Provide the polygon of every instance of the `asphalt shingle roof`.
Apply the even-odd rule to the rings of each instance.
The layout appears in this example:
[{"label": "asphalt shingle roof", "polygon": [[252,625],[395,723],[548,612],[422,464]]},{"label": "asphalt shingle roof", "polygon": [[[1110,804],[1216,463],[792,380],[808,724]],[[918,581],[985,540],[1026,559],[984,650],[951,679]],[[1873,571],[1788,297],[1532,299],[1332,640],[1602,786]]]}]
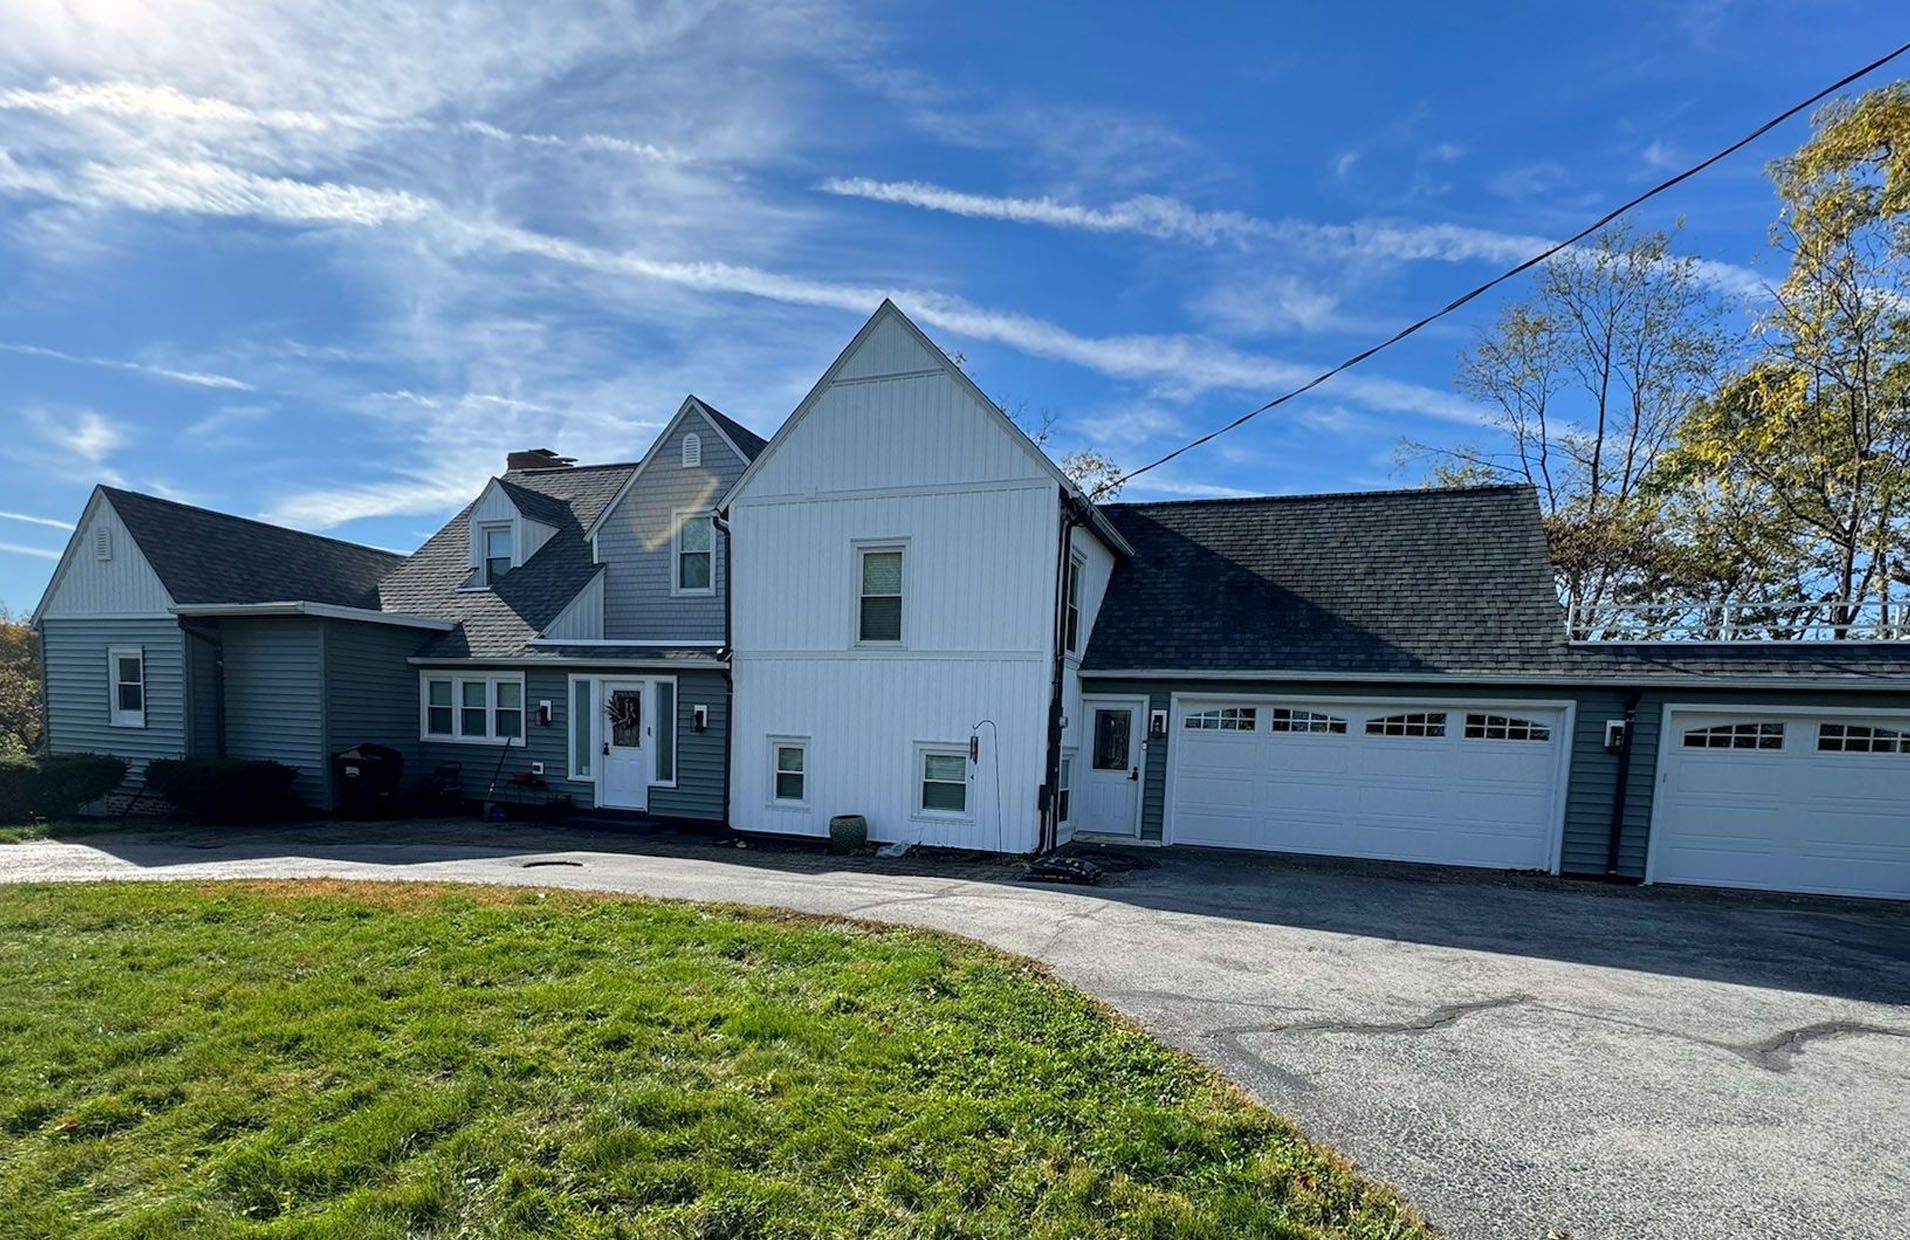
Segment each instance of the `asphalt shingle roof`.
[{"label": "asphalt shingle roof", "polygon": [[569,468],[511,471],[500,478],[506,491],[525,514],[556,529],[550,538],[528,559],[489,590],[462,590],[470,576],[467,506],[380,585],[383,608],[458,621],[460,627],[433,640],[421,654],[439,658],[501,658],[521,655],[527,642],[551,623],[599,571],[584,533],[635,470],[633,463]]},{"label": "asphalt shingle roof", "polygon": [[1523,486],[1109,505],[1104,510],[1137,553],[1116,569],[1084,657],[1087,670],[1168,669],[1428,674],[1551,670],[1564,650],[1562,621],[1534,491]]},{"label": "asphalt shingle roof", "polygon": [[753,461],[768,444],[767,440],[699,398],[695,399],[718,426],[731,440],[748,461]]},{"label": "asphalt shingle roof", "polygon": [[1857,687],[1910,688],[1910,643],[1568,643],[1535,492],[1528,486],[1501,486],[1139,504],[1108,504],[1102,508],[1137,551],[1116,568],[1083,660],[1086,671],[1131,670],[1324,675],[1483,676],[1574,682],[1830,681]]},{"label": "asphalt shingle roof", "polygon": [[116,488],[101,487],[141,551],[177,604],[247,604],[300,601],[350,607],[377,608],[378,582],[406,559],[403,555]]}]

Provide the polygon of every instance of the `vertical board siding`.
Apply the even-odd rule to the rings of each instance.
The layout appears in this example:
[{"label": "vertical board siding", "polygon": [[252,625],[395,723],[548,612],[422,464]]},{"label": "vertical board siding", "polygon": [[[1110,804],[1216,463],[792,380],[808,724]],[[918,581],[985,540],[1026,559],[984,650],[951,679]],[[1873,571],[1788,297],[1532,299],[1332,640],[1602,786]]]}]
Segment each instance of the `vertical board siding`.
[{"label": "vertical board siding", "polygon": [[[141,782],[145,764],[152,759],[184,756],[187,750],[187,696],[184,635],[175,619],[47,619],[43,624],[43,652],[46,680],[50,751],[57,753],[104,753],[124,758],[129,764],[129,785]],[[110,695],[109,648],[137,646],[144,652],[146,691],[146,727],[120,728],[109,725]]]},{"label": "vertical board siding", "polygon": [[600,572],[543,632],[544,638],[589,641],[605,638],[604,626],[605,575]]},{"label": "vertical board siding", "polygon": [[[41,613],[44,619],[141,615],[172,621],[167,610],[174,602],[108,500],[97,494],[71,540]],[[94,537],[98,530],[105,530],[111,542],[111,559],[97,560]]]},{"label": "vertical board siding", "polygon": [[324,676],[323,621],[308,618],[272,617],[248,619],[225,618],[221,622],[225,685],[225,752],[232,758],[273,760],[295,767],[299,773],[294,788],[311,806],[330,807],[330,782],[324,730]]},{"label": "vertical board siding", "polygon": [[398,749],[405,757],[404,780],[415,783],[419,777],[419,703],[416,670],[407,663],[432,635],[401,627],[330,620],[324,622],[325,679],[327,734],[324,750],[327,757],[366,741]]},{"label": "vertical board siding", "polygon": [[[694,411],[677,422],[619,504],[608,515],[596,536],[598,559],[605,564],[602,637],[609,640],[720,641],[724,638],[724,599],[728,569],[723,537],[715,535],[711,573],[716,588],[711,594],[673,595],[674,563],[673,537],[679,514],[710,511],[745,468],[746,462],[734,452],[709,420]],[[681,447],[685,434],[701,436],[701,464],[687,467],[682,464]]]},{"label": "vertical board siding", "polygon": [[[595,783],[568,779],[571,727],[570,675],[653,677],[659,673],[596,667],[586,669],[547,665],[497,666],[489,671],[522,670],[525,676],[527,720],[525,745],[504,751],[502,747],[419,739],[419,669],[412,668],[409,682],[410,728],[418,758],[417,777],[424,778],[442,763],[461,763],[460,784],[467,799],[482,800],[490,796],[495,771],[499,800],[512,801],[511,776],[531,771],[532,762],[544,763],[542,796],[569,796],[577,809],[588,810],[595,804]],[[723,819],[723,768],[729,711],[728,693],[720,672],[698,669],[677,672],[677,788],[652,788],[649,811],[655,815],[719,822]],[[692,708],[699,703],[708,707],[709,727],[701,735],[692,731]],[[549,700],[553,709],[550,727],[538,727],[534,718],[540,700]],[[435,670],[451,674],[470,669],[444,668]]]}]

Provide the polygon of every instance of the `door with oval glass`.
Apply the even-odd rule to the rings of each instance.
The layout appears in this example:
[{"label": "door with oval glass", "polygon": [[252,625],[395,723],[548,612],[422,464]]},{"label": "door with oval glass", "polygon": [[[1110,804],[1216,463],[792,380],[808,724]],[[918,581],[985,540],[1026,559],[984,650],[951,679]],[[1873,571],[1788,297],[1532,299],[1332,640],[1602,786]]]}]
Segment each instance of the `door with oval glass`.
[{"label": "door with oval glass", "polygon": [[651,729],[646,698],[647,683],[640,680],[606,680],[602,684],[601,696],[603,717],[600,721],[601,749],[600,803],[605,807],[636,810],[646,810],[649,765],[648,742]]},{"label": "door with oval glass", "polygon": [[1144,698],[1086,698],[1082,701],[1088,729],[1085,769],[1075,768],[1080,790],[1071,790],[1073,827],[1078,832],[1138,836],[1143,749],[1141,741],[1147,707]]}]

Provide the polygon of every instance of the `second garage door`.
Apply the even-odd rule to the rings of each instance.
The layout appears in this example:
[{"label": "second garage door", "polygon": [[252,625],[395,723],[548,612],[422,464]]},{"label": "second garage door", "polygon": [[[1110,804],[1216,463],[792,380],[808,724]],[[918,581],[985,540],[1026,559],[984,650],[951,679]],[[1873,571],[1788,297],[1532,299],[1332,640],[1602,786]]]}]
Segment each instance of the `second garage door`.
[{"label": "second garage door", "polygon": [[1501,868],[1555,869],[1566,766],[1567,712],[1557,707],[1395,703],[1352,704],[1342,700],[1231,699],[1185,702],[1174,717],[1167,829],[1169,842]]}]

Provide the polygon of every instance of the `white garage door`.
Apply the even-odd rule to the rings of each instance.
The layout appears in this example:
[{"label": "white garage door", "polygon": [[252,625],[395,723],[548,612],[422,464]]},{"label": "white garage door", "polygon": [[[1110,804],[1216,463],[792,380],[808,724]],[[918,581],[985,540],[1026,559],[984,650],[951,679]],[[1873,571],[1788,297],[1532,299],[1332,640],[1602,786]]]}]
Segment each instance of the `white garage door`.
[{"label": "white garage door", "polygon": [[1556,707],[1268,700],[1187,701],[1176,717],[1168,824],[1170,842],[1501,868],[1553,869],[1565,768],[1565,713]]},{"label": "white garage door", "polygon": [[1801,892],[1910,898],[1910,715],[1814,715],[1673,711],[1669,717],[1654,807],[1649,876],[1654,881],[1747,887]]}]

